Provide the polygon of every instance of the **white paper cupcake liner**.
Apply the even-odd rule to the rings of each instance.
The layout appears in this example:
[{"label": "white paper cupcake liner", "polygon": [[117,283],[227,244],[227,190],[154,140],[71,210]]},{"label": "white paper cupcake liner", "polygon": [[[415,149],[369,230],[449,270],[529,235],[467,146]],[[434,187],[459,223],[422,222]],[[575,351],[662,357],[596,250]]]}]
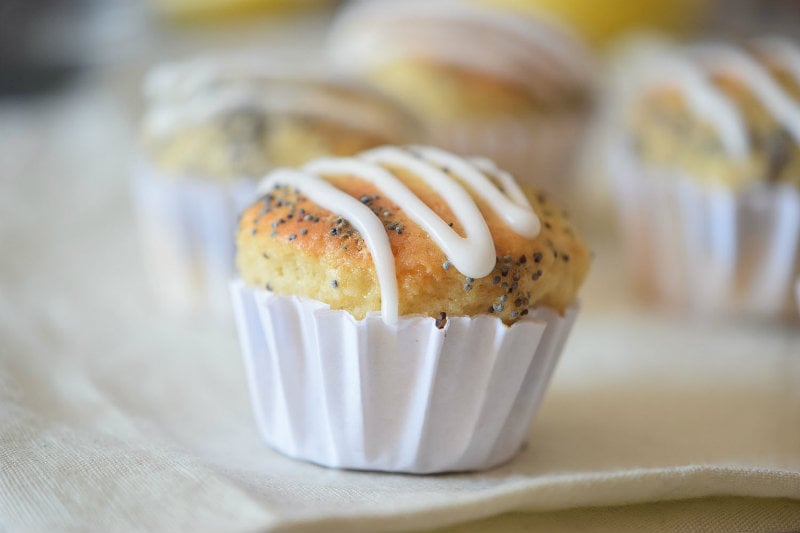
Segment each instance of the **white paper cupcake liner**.
[{"label": "white paper cupcake liner", "polygon": [[586,114],[576,112],[535,115],[527,118],[497,120],[457,120],[428,126],[430,142],[465,156],[482,156],[491,159],[501,168],[511,173],[522,183],[536,186],[552,194],[562,201],[568,201],[574,196],[573,185],[573,163],[586,126]]},{"label": "white paper cupcake liner", "polygon": [[537,309],[509,328],[492,315],[448,318],[445,328],[437,329],[430,317],[406,317],[393,327],[385,324],[377,313],[357,322],[347,311],[333,310],[321,302],[293,296],[278,296],[235,280],[230,286],[256,420],[264,439],[273,448],[289,456],[330,467],[412,473],[428,473],[485,469],[509,460],[520,449],[578,311],[573,307],[563,317],[551,309]]},{"label": "white paper cupcake liner", "polygon": [[172,176],[161,171],[148,161],[140,160],[134,166],[132,185],[132,196],[143,248],[146,267],[157,298],[170,312],[189,314],[208,312],[220,316],[230,316],[229,282],[234,277],[235,229],[240,212],[256,198],[256,185],[252,180],[242,179],[226,184],[207,179],[182,176]]},{"label": "white paper cupcake liner", "polygon": [[692,309],[702,314],[727,315],[747,314],[768,317],[786,317],[797,314],[793,299],[793,286],[800,270],[800,191],[789,185],[760,184],[738,192],[722,187],[704,187],[690,177],[673,172],[641,168],[622,139],[609,145],[609,171],[615,183],[624,245],[639,288],[652,298],[668,305]]}]

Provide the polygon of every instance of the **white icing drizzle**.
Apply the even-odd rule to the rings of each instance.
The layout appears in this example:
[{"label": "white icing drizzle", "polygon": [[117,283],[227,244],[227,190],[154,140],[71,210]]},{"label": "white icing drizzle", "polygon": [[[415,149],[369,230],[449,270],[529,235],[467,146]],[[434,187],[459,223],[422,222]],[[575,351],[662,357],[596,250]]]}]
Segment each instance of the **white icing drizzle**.
[{"label": "white icing drizzle", "polygon": [[[317,174],[353,174],[378,186],[385,196],[402,206],[412,220],[424,229],[443,251],[447,257],[459,271],[468,276],[478,278],[486,275],[493,269],[495,262],[493,242],[488,227],[466,191],[451,182],[426,179],[447,200],[459,220],[465,228],[466,238],[462,237],[389,171],[374,163],[352,159],[323,159],[306,166],[304,170]],[[431,173],[440,171],[429,166]]]},{"label": "white icing drizzle", "polygon": [[[394,147],[383,147],[367,151],[351,158],[323,158],[308,163],[300,171],[281,169],[269,174],[259,186],[259,191],[265,195],[277,184],[296,187],[317,204],[347,219],[363,237],[375,265],[381,290],[381,307],[384,320],[388,323],[396,323],[398,316],[398,290],[393,256],[388,237],[381,221],[370,208],[325,181],[324,175],[352,175],[372,183],[401,208],[408,217],[422,228],[440,248],[456,269],[467,277],[478,278],[491,274],[496,262],[496,252],[490,230],[476,203],[459,179],[476,195],[486,200],[492,210],[504,219],[511,229],[526,238],[534,238],[540,231],[540,222],[524,195],[511,176],[483,160],[468,161],[439,149],[415,146],[405,150]],[[449,206],[464,229],[464,238],[455,231],[386,167],[403,167],[421,179],[437,192]],[[483,173],[486,168],[500,182],[505,194]]]},{"label": "white icing drizzle", "polygon": [[417,209],[402,198],[393,198],[404,210],[409,207],[408,216],[428,231],[434,231],[431,235],[457,269],[468,277],[478,278],[487,275],[494,267],[495,262],[494,243],[486,221],[468,192],[455,180],[439,168],[407,152],[390,147],[383,147],[361,154],[360,158],[372,163],[405,167],[431,186],[448,204],[456,217],[463,226],[466,238],[461,237],[430,209],[424,211]]},{"label": "white icing drizzle", "polygon": [[323,118],[362,131],[369,132],[391,138],[413,127],[410,119],[381,96],[369,89],[339,78],[312,59],[309,65],[302,66],[289,62],[288,57],[281,61],[272,61],[245,56],[233,56],[225,58],[201,58],[180,63],[159,65],[151,70],[145,78],[143,90],[148,103],[148,110],[143,120],[143,130],[154,137],[164,137],[182,128],[199,124],[236,109],[250,109],[273,115],[302,114]]},{"label": "white icing drizzle", "polygon": [[692,48],[698,58],[709,70],[719,72],[733,77],[748,86],[770,113],[783,124],[796,141],[800,141],[800,108],[794,100],[783,90],[766,69],[745,53],[728,46],[716,45],[703,45]]},{"label": "white icing drizzle", "polygon": [[[413,150],[425,159],[443,167],[451,169],[453,173],[467,183],[472,190],[486,200],[494,211],[517,233],[529,238],[534,238],[540,231],[539,219],[533,211],[526,197],[510,174],[499,169],[488,159],[475,159],[468,161],[444,150],[432,147],[414,146]],[[487,178],[486,173],[493,174],[500,183],[500,189]]]}]

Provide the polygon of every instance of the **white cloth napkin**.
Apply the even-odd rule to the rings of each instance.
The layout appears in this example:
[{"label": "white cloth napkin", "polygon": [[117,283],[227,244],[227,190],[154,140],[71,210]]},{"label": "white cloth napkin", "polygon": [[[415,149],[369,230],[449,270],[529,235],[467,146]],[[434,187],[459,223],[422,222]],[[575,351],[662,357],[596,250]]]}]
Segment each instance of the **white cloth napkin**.
[{"label": "white cloth napkin", "polygon": [[231,325],[197,319],[182,322],[155,312],[143,276],[129,205],[125,167],[130,143],[115,103],[103,93],[89,91],[23,111],[0,107],[0,454],[0,531],[35,530],[194,530],[391,531],[438,527],[514,510],[542,511],[727,495],[800,499],[800,327],[759,324],[706,324],[655,314],[631,305],[614,248],[600,247],[579,319],[525,450],[513,462],[484,473],[424,477],[337,471],[292,461],[266,448],[258,438],[251,415],[238,346]]}]

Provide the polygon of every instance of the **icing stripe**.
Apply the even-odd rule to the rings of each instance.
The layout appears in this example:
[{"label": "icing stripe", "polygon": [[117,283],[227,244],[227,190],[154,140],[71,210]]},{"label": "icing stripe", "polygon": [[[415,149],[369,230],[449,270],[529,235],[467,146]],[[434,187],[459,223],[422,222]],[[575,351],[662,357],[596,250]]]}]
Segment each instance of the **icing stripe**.
[{"label": "icing stripe", "polygon": [[[400,207],[410,219],[421,227],[442,250],[456,269],[467,277],[480,278],[492,272],[496,263],[496,249],[486,221],[472,197],[460,180],[478,196],[485,198],[492,210],[502,217],[515,232],[527,238],[534,238],[540,231],[540,222],[521,190],[510,175],[501,171],[485,160],[470,162],[442,150],[426,147],[412,147],[407,150],[391,147],[383,147],[364,152],[353,158],[323,158],[308,163],[300,170],[279,169],[267,175],[259,186],[259,192],[266,195],[276,185],[288,185],[296,188],[322,207],[347,219],[362,236],[371,254],[380,285],[382,316],[387,323],[396,323],[398,316],[398,291],[394,260],[388,236],[381,220],[370,208],[326,181],[325,175],[350,175],[371,182]],[[434,189],[449,206],[464,229],[465,237],[460,235],[386,167],[401,167],[407,169]],[[503,189],[503,193],[480,169],[488,167]]]},{"label": "icing stripe", "polygon": [[[438,148],[415,146],[411,148],[426,159],[440,165],[455,170],[454,174],[466,182],[475,193],[485,199],[493,210],[517,233],[529,238],[534,238],[540,231],[539,219],[533,211],[524,194],[511,175],[495,168],[494,172],[505,194],[487,178],[483,169],[478,166],[474,160],[468,161]],[[488,160],[484,159],[484,168]]]}]

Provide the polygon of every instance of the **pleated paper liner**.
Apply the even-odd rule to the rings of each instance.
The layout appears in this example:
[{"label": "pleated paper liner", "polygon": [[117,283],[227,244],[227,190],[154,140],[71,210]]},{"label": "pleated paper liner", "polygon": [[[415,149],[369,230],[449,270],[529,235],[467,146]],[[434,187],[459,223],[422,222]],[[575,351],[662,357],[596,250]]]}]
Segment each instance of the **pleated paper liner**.
[{"label": "pleated paper liner", "polygon": [[431,317],[402,317],[397,325],[386,325],[377,312],[358,322],[346,311],[332,310],[324,303],[294,296],[281,296],[234,281],[231,290],[256,421],[266,443],[285,455],[330,467],[423,474],[428,473],[486,469],[509,460],[517,453],[524,441],[578,311],[572,307],[563,317],[548,308],[537,309],[510,327],[492,315],[448,318],[444,329],[437,329]]},{"label": "pleated paper liner", "polygon": [[665,305],[693,310],[703,315],[758,316],[769,318],[787,318],[798,315],[793,299],[793,288],[800,270],[800,191],[791,185],[760,183],[739,191],[723,187],[709,188],[688,176],[662,169],[645,169],[640,166],[624,141],[619,140],[612,143],[608,152],[610,173],[615,183],[624,246],[639,289],[649,297]]},{"label": "pleated paper liner", "polygon": [[133,165],[132,194],[147,271],[157,299],[168,311],[182,315],[205,313],[222,317],[230,317],[229,281],[234,277],[235,231],[239,213],[256,199],[256,185],[253,180],[241,179],[230,182],[221,182],[197,177],[168,175],[147,160],[139,160]]}]

